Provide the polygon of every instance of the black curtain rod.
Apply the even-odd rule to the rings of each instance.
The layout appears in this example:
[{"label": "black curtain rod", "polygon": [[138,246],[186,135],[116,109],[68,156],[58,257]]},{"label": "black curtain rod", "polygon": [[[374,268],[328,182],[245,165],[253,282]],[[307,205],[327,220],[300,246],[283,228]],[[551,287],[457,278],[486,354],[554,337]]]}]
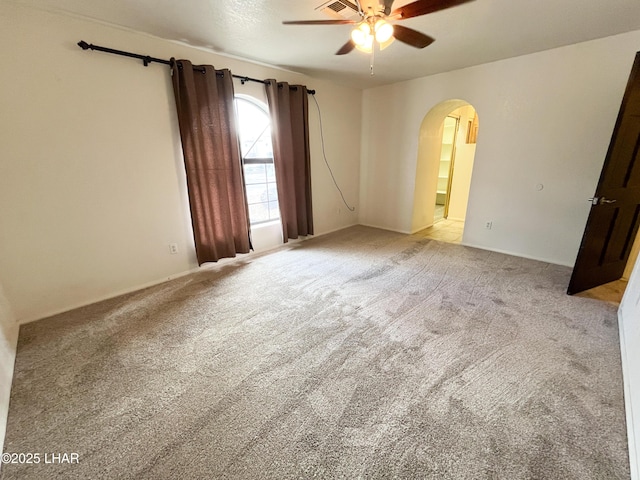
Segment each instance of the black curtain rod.
[{"label": "black curtain rod", "polygon": [[[76,44],[84,50],[94,50],[138,59],[142,60],[145,67],[153,62],[167,65],[171,65],[171,61],[167,60],[133,53],[90,44],[82,40]],[[242,84],[248,81],[266,84],[266,81],[249,77],[232,74],[232,77],[240,80]],[[312,95],[316,94],[314,90],[307,89],[307,92]]]}]

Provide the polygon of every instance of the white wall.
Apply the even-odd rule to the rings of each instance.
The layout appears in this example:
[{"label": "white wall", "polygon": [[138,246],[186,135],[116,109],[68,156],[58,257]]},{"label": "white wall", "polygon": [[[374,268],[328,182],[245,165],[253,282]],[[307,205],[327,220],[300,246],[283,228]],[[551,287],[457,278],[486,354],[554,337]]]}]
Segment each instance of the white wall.
[{"label": "white wall", "polygon": [[[233,59],[183,45],[86,20],[4,3],[0,5],[0,62],[7,67],[0,93],[0,246],[0,268],[7,297],[19,322],[29,321],[176,276],[197,268],[174,103],[168,66],[157,64],[144,68],[139,61],[98,52],[82,51],[76,44],[79,40],[163,58],[187,58],[196,63],[207,63],[243,75],[305,84],[314,90],[322,108],[327,156],[348,200],[358,203],[360,143],[350,141],[348,133],[360,130],[361,92],[285,71]],[[316,105],[310,98],[310,117],[314,216],[316,235],[356,223],[358,215],[344,209],[322,158]],[[237,83],[236,93],[256,94],[261,84]],[[273,231],[255,242],[262,249],[273,247]],[[179,255],[169,255],[168,244],[176,242],[179,247]]]},{"label": "white wall", "polygon": [[0,281],[0,452],[3,452],[3,447],[6,429],[6,424],[13,373],[18,335],[18,326],[14,319],[9,303],[4,294],[2,284]]},{"label": "white wall", "polygon": [[[566,265],[573,265],[590,207],[587,199],[594,193],[635,54],[640,44],[640,31],[625,34],[364,91],[360,204],[360,223],[406,232],[420,222],[413,215],[418,139],[422,120],[432,107],[448,99],[461,99],[475,107],[481,121],[474,166],[463,243]],[[493,230],[485,230],[486,221],[493,221]],[[535,190],[538,184],[545,185],[542,191]],[[429,60],[425,49],[424,62]]]},{"label": "white wall", "polygon": [[636,261],[618,313],[625,394],[625,401],[631,470],[631,479],[640,480],[640,261]]}]

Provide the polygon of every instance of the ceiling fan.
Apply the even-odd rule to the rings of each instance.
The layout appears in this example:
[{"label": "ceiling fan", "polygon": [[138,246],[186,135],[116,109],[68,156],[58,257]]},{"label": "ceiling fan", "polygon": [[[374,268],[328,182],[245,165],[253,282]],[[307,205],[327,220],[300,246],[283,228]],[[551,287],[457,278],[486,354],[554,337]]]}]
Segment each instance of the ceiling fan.
[{"label": "ceiling fan", "polygon": [[376,41],[383,50],[395,39],[416,48],[424,48],[433,43],[435,39],[418,31],[393,22],[424,15],[459,5],[474,0],[418,0],[393,10],[392,6],[395,0],[374,0],[355,0],[361,20],[318,20],[284,21],[284,25],[336,25],[345,24],[356,25],[351,34],[351,39],[337,51],[335,55],[343,55],[350,52],[355,48],[368,53],[373,52]]}]

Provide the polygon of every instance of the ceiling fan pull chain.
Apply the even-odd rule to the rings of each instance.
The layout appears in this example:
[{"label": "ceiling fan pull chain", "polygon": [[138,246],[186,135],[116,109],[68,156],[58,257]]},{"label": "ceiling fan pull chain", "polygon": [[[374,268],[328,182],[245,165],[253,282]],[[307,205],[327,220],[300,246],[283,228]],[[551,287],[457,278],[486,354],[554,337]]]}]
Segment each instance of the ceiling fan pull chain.
[{"label": "ceiling fan pull chain", "polygon": [[375,75],[374,72],[375,49],[375,40],[372,45],[371,53],[370,58],[370,75],[373,76]]}]

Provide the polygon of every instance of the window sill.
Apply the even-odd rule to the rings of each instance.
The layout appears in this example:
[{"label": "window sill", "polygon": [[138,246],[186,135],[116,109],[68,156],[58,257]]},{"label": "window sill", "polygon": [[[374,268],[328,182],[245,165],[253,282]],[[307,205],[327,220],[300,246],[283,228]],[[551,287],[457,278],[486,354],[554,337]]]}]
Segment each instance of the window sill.
[{"label": "window sill", "polygon": [[270,228],[274,226],[281,226],[281,222],[278,218],[278,220],[273,220],[256,224],[250,226],[251,231],[259,230],[261,229]]}]

